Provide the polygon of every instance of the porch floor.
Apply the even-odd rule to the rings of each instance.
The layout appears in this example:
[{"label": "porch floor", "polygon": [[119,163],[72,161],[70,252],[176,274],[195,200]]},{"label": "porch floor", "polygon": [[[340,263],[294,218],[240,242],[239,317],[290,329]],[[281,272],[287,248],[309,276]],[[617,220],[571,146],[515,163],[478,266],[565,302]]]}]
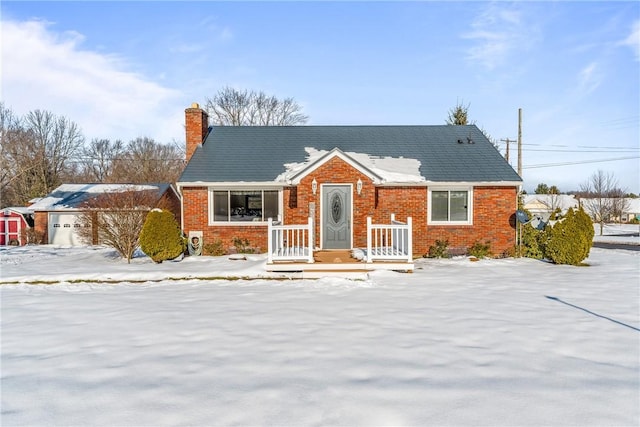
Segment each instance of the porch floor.
[{"label": "porch floor", "polygon": [[351,250],[318,250],[313,253],[314,259],[314,263],[277,261],[266,265],[267,271],[276,272],[303,272],[305,277],[321,277],[329,275],[348,275],[348,273],[364,273],[376,270],[392,270],[412,272],[414,267],[413,263],[398,261],[376,261],[369,263],[356,259],[351,256]]},{"label": "porch floor", "polygon": [[351,250],[320,250],[313,253],[315,263],[333,264],[335,263],[339,264],[346,263],[358,263],[362,262],[352,257],[351,256]]}]

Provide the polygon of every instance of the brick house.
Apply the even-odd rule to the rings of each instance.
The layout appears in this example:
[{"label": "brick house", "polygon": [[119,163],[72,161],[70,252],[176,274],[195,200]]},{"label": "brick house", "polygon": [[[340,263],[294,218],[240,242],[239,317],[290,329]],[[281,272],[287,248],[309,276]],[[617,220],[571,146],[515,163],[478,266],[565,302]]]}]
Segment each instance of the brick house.
[{"label": "brick house", "polygon": [[493,254],[509,252],[515,245],[516,234],[514,217],[517,207],[517,197],[522,180],[491,143],[476,126],[355,126],[209,127],[207,114],[196,103],[185,110],[187,166],[176,185],[182,196],[182,225],[185,233],[197,232],[206,243],[219,240],[227,250],[232,250],[234,239],[246,239],[251,247],[265,253],[269,244],[269,217],[281,224],[305,224],[312,218],[312,250],[367,248],[367,223],[388,223],[392,213],[397,221],[406,221],[411,217],[411,245],[413,256],[422,256],[438,240],[448,240],[450,250],[463,252],[477,241],[490,241]]}]

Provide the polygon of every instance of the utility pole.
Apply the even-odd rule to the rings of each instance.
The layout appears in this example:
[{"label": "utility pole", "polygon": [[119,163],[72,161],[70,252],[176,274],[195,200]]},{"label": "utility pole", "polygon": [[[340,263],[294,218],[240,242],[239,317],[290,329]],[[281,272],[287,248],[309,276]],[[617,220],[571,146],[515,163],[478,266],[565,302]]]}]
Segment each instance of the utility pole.
[{"label": "utility pole", "polygon": [[517,172],[520,177],[522,177],[522,108],[519,108],[518,111],[518,159]]},{"label": "utility pole", "polygon": [[505,158],[508,163],[509,163],[510,155],[510,142],[517,142],[514,140],[509,139],[511,138],[507,138],[505,139],[501,139],[501,141],[506,142],[506,149]]}]

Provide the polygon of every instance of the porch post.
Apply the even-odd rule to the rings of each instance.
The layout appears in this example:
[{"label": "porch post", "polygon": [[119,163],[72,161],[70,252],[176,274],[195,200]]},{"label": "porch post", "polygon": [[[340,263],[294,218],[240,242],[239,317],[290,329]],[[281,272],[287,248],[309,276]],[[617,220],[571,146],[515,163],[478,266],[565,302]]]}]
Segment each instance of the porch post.
[{"label": "porch post", "polygon": [[272,234],[273,232],[272,228],[273,222],[272,218],[268,218],[268,239],[267,252],[268,256],[267,263],[272,265],[273,261],[273,247],[272,249],[273,242],[273,238]]},{"label": "porch post", "polygon": [[367,217],[367,253],[366,260],[367,264],[372,262],[371,252],[372,248],[371,235],[372,217]]},{"label": "porch post", "polygon": [[314,232],[313,217],[308,217],[308,258],[307,262],[309,263],[313,263],[314,261],[313,255],[314,243]]},{"label": "porch post", "polygon": [[407,260],[409,263],[412,262],[412,247],[413,243],[412,222],[412,217],[407,217],[408,236],[407,240],[408,244],[407,256]]}]

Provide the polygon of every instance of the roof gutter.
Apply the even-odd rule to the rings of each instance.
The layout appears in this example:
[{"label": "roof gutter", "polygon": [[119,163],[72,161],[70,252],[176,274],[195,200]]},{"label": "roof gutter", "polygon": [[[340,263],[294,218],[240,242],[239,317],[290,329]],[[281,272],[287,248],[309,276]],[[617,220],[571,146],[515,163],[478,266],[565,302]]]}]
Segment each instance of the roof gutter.
[{"label": "roof gutter", "polygon": [[[373,184],[380,187],[429,187],[438,186],[447,187],[464,185],[467,186],[478,186],[519,187],[522,185],[522,181],[414,181],[409,181],[405,182],[377,182]],[[217,187],[245,189],[248,188],[279,188],[299,184],[290,180],[286,182],[278,181],[242,182],[210,182],[206,181],[190,182],[179,182],[175,184],[181,193],[183,187]]]}]

